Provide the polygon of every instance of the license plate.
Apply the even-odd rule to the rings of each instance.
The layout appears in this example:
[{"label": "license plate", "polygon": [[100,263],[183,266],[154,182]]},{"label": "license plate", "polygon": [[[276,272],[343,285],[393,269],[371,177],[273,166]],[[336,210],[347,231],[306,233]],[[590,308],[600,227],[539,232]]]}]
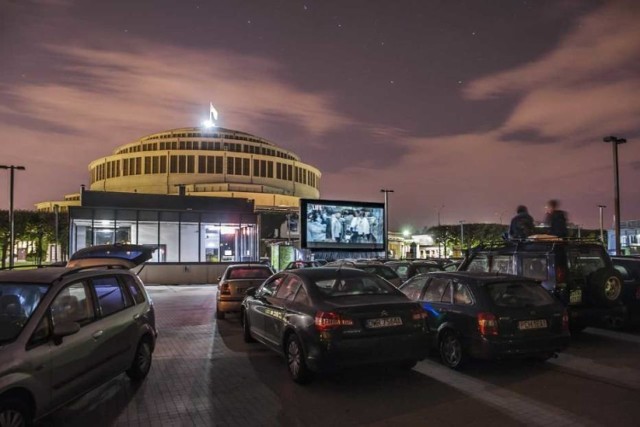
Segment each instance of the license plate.
[{"label": "license plate", "polygon": [[547,328],[547,323],[546,319],[541,319],[537,320],[531,320],[519,321],[518,324],[518,329],[523,330],[542,329]]},{"label": "license plate", "polygon": [[572,290],[570,293],[570,304],[578,304],[582,302],[582,290],[580,289],[575,289],[577,290]]},{"label": "license plate", "polygon": [[390,317],[387,318],[368,319],[366,323],[366,328],[380,328],[398,326],[402,326],[402,319],[399,317]]}]

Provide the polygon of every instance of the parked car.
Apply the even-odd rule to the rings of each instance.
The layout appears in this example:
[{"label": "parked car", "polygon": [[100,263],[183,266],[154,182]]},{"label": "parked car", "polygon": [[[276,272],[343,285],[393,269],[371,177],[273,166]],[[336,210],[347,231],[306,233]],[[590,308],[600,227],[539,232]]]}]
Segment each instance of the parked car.
[{"label": "parked car", "polygon": [[382,278],[388,281],[395,286],[399,288],[403,281],[399,275],[390,267],[383,264],[377,261],[372,261],[368,260],[364,261],[339,260],[326,265],[332,267],[346,266],[346,267],[359,269],[367,272],[376,274]]},{"label": "parked car", "polygon": [[417,275],[403,284],[400,290],[413,300],[419,301],[427,312],[430,330],[434,331],[432,346],[438,350],[444,364],[455,369],[462,367],[469,357],[489,359],[522,356],[546,360],[565,348],[569,341],[568,316],[564,306],[535,281],[517,276],[473,272],[442,272]]},{"label": "parked car", "polygon": [[297,383],[307,383],[316,372],[369,363],[386,363],[409,367],[426,357],[428,350],[428,331],[425,312],[418,303],[410,301],[403,293],[377,275],[346,267],[293,270],[276,274],[257,289],[250,289],[242,304],[242,321],[245,341],[251,342],[255,339],[286,357],[290,377]]},{"label": "parked car", "polygon": [[403,282],[416,275],[436,271],[443,271],[443,264],[434,260],[415,260],[411,261],[389,261],[385,263],[385,265],[391,267],[398,275]]},{"label": "parked car", "polygon": [[542,285],[562,302],[568,309],[572,334],[576,333],[588,326],[596,326],[609,325],[622,320],[626,315],[626,310],[622,302],[623,281],[621,275],[614,267],[604,247],[598,243],[576,240],[567,240],[545,237],[540,239],[532,238],[525,241],[506,242],[498,247],[480,247],[473,249],[459,268],[459,271],[481,271],[497,273],[513,274],[541,281]]},{"label": "parked car", "polygon": [[261,285],[264,281],[274,273],[270,266],[262,264],[236,264],[228,266],[222,276],[218,278],[218,286],[216,294],[216,318],[221,320],[225,318],[226,313],[235,312],[239,312],[243,298],[247,289]]},{"label": "parked car", "polygon": [[0,426],[26,426],[124,371],[134,381],[142,381],[150,371],[157,333],[153,305],[139,278],[129,269],[151,258],[152,249],[136,245],[111,245],[92,247],[79,251],[72,257],[68,267],[54,267],[29,270],[0,271]]},{"label": "parked car", "polygon": [[296,260],[298,261],[293,261],[287,264],[287,265],[284,270],[288,270],[304,268],[310,268],[317,267],[321,266],[321,264],[315,261],[308,261]]},{"label": "parked car", "polygon": [[612,256],[611,258],[614,268],[620,272],[623,280],[623,284],[622,301],[627,309],[627,315],[623,324],[614,324],[613,327],[620,327],[628,325],[635,325],[640,324],[640,257],[636,256]]}]

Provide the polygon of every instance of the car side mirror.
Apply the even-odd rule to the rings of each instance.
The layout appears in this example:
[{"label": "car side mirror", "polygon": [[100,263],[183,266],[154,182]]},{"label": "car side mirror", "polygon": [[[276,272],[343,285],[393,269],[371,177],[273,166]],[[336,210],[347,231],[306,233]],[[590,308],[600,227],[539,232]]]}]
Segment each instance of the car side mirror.
[{"label": "car side mirror", "polygon": [[55,326],[53,330],[54,344],[58,345],[62,342],[62,338],[75,334],[80,331],[80,325],[76,322],[66,322]]},{"label": "car side mirror", "polygon": [[257,288],[255,287],[251,287],[246,290],[246,295],[251,297],[255,297],[256,296]]},{"label": "car side mirror", "polygon": [[217,280],[219,281],[217,282],[220,282],[222,278],[222,276],[218,276]]}]

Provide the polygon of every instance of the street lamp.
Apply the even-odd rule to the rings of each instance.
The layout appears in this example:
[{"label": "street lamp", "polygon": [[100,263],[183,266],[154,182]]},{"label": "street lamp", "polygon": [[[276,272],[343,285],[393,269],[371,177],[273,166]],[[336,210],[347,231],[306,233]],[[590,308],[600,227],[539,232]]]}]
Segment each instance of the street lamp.
[{"label": "street lamp", "polygon": [[620,230],[620,211],[619,188],[618,154],[618,145],[626,143],[626,139],[613,136],[609,136],[602,139],[604,142],[612,144],[613,161],[614,171],[614,219],[615,241],[615,255],[621,255]]},{"label": "street lamp", "polygon": [[5,165],[0,165],[0,169],[6,169],[10,170],[10,206],[9,210],[10,228],[10,234],[9,257],[9,268],[13,268],[14,264],[15,229],[14,206],[14,170],[25,170],[25,166]]},{"label": "street lamp", "polygon": [[461,252],[464,245],[464,220],[460,220],[459,223],[460,223],[461,231]]},{"label": "street lamp", "polygon": [[438,226],[441,226],[441,222],[440,217],[441,219],[440,213],[441,215],[441,210],[445,207],[444,203],[443,206],[442,204],[438,210],[437,219],[438,217]]},{"label": "street lamp", "polygon": [[55,217],[55,226],[54,224],[55,230],[55,261],[57,264],[58,260],[58,253],[59,231],[59,213],[60,207],[58,204],[54,204],[53,208]]},{"label": "street lamp", "polygon": [[599,217],[600,235],[600,239],[602,243],[604,243],[603,224],[603,209],[606,208],[606,205],[598,205],[599,211]]},{"label": "street lamp", "polygon": [[388,194],[395,191],[391,189],[381,189],[380,192],[384,193],[384,212],[385,210],[384,219],[384,245],[385,259],[389,258],[388,257],[388,240],[389,236],[388,225],[389,212],[388,207]]}]

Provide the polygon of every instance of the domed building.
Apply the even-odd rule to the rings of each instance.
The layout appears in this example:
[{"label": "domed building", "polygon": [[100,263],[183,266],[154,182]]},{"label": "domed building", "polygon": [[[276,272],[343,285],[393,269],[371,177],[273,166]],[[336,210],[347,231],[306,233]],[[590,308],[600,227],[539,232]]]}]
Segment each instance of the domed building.
[{"label": "domed building", "polygon": [[90,182],[89,189],[66,197],[64,201],[48,201],[37,204],[36,209],[45,211],[70,210],[70,254],[86,246],[118,242],[158,245],[155,262],[201,262],[257,260],[261,254],[260,241],[290,237],[298,230],[289,230],[288,236],[283,236],[280,226],[286,219],[297,215],[301,199],[319,199],[320,170],[301,161],[299,156],[263,138],[239,131],[215,127],[191,127],[164,131],[145,136],[133,142],[117,147],[111,155],[93,161],[89,164]]},{"label": "domed building", "polygon": [[221,128],[183,128],[153,134],[115,149],[112,155],[91,162],[89,168],[91,179],[90,189],[96,191],[134,192],[153,194],[189,194],[204,196],[251,198],[257,207],[289,206],[298,207],[300,198],[319,198],[320,171],[314,167],[300,161],[299,156],[264,139],[247,133]]}]

